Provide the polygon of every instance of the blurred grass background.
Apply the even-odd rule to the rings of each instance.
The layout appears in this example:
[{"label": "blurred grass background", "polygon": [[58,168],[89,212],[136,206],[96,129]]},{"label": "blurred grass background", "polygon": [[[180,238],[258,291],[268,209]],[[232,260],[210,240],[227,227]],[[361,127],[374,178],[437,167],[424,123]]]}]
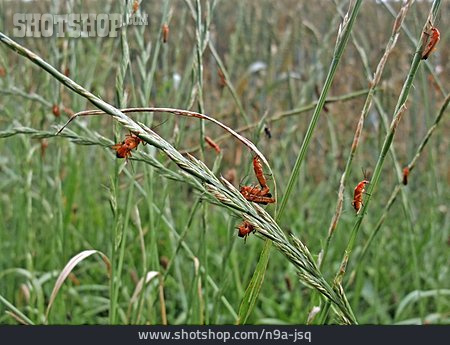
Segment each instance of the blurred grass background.
[{"label": "blurred grass background", "polygon": [[[86,249],[98,249],[111,258],[119,227],[125,230],[126,245],[118,295],[118,323],[162,323],[166,316],[169,323],[235,323],[236,314],[264,243],[250,236],[245,244],[234,231],[239,220],[206,203],[199,204],[199,196],[184,184],[166,179],[139,161],[129,162],[121,173],[122,163],[108,147],[76,145],[63,138],[32,139],[24,135],[0,140],[0,294],[35,323],[42,323],[56,277],[71,257]],[[214,6],[202,1],[204,23],[210,21],[209,38],[229,77],[228,85],[224,85],[211,47],[206,47],[202,57],[203,111],[235,129],[250,123],[257,124],[242,134],[254,141],[270,161],[279,187],[283,193],[313,110],[268,123],[269,117],[316,102],[332,57],[340,16],[336,6],[346,11],[347,2],[281,1],[220,1]],[[449,125],[444,118],[422,155],[405,188],[411,208],[412,222],[407,221],[400,201],[394,204],[346,294],[360,323],[448,323],[450,319],[449,280]],[[176,1],[142,1],[139,11],[149,14],[149,25],[125,30],[131,60],[123,84],[115,78],[124,62],[119,38],[34,38],[16,40],[114,106],[155,106],[197,110],[196,21],[192,18],[190,2]],[[322,248],[335,207],[338,186],[365,96],[328,104],[314,134],[298,184],[279,223],[282,228],[299,236],[316,256]],[[0,48],[0,131],[18,125],[51,131],[68,119],[64,107],[76,112],[92,107],[82,98],[59,85],[54,79],[5,47]],[[385,133],[379,113],[383,109],[390,118],[416,47],[403,31],[385,69],[377,96],[379,103],[368,115],[346,190],[343,214],[321,271],[330,280],[339,266],[355,217],[351,204],[354,186],[363,178],[361,169],[374,169]],[[433,121],[449,89],[449,2],[444,1],[436,22],[442,37],[437,49],[420,68],[394,142],[399,164],[407,165]],[[111,297],[109,280],[100,257],[92,256],[76,267],[59,293],[48,317],[51,324],[108,324]],[[248,323],[305,324],[310,309],[311,291],[299,283],[294,269],[280,254],[273,251],[259,299]],[[373,71],[389,38],[394,19],[387,6],[397,12],[401,3],[365,1],[356,20],[353,34],[366,53]],[[222,155],[207,147],[192,153],[224,176],[235,170],[234,184],[252,182],[251,155],[242,145],[230,138],[221,142]],[[125,5],[118,2],[56,2],[31,3],[2,1],[0,5],[5,33],[10,31],[5,18],[17,12],[61,13],[124,13]],[[154,130],[183,152],[202,144],[198,121],[157,114],[135,116],[141,121],[154,126],[168,120]],[[351,37],[337,71],[329,96],[340,97],[369,88],[366,73]],[[356,243],[354,261],[381,215],[397,179],[392,160],[389,156]],[[108,116],[78,119],[69,128],[82,136],[101,135],[117,142],[124,137]],[[416,40],[431,7],[428,1],[416,1],[407,14],[405,26]],[[160,272],[165,296],[161,297],[157,279],[151,280],[144,290],[141,310],[131,297],[144,271]],[[0,323],[17,323],[4,304],[0,304]],[[420,267],[414,267],[408,236],[411,227]],[[205,123],[204,134],[216,138],[224,133],[216,127]],[[166,22],[170,29],[168,43],[161,42],[161,25]],[[167,164],[152,147],[139,146]],[[420,279],[420,296],[413,282],[417,273]],[[61,110],[57,117],[51,109],[56,103]],[[270,128],[271,138],[266,135],[263,128]],[[357,262],[350,260],[349,273]]]}]

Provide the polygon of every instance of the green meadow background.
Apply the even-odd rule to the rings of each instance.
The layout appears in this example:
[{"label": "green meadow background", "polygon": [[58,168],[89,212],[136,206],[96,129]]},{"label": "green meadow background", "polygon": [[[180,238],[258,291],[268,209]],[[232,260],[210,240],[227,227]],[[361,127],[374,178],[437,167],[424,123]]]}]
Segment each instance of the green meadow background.
[{"label": "green meadow background", "polygon": [[[109,146],[122,140],[128,132],[107,116],[76,118],[65,131],[73,137],[41,137],[53,133],[75,112],[94,108],[86,99],[66,88],[43,70],[0,43],[0,273],[0,324],[235,324],[241,307],[249,302],[244,298],[265,243],[252,233],[244,243],[235,230],[242,220],[214,204],[183,181],[175,181],[142,161],[117,159]],[[266,156],[274,172],[266,177],[272,189],[276,180],[279,202],[285,190],[333,57],[338,28],[349,5],[347,1],[203,1],[142,1],[137,13],[148,13],[148,26],[128,26],[122,38],[13,38],[10,17],[13,13],[132,13],[133,1],[0,2],[0,30],[99,97],[116,107],[169,107],[202,112],[241,132]],[[351,308],[360,324],[448,324],[450,320],[449,234],[449,126],[447,109],[417,161],[416,166],[392,203],[388,204],[392,192],[400,182],[394,166],[405,167],[413,158],[448,96],[450,1],[442,1],[435,23],[442,36],[435,52],[420,64],[392,145],[395,155],[388,154],[351,254],[343,284]],[[325,243],[337,202],[339,185],[373,73],[387,45],[401,2],[363,1],[329,91],[326,106],[322,109],[297,179],[278,224],[286,234],[294,234],[304,242],[316,261]],[[351,204],[355,185],[364,178],[362,170],[373,173],[386,133],[382,115],[390,121],[432,3],[428,1],[416,1],[409,7],[397,44],[389,57],[369,111],[345,187],[342,214],[320,269],[325,279],[332,284],[357,217]],[[129,115],[150,127],[182,153],[188,152],[204,162],[218,176],[226,176],[236,186],[257,182],[252,169],[252,152],[216,125],[162,113]],[[299,280],[294,266],[278,251],[272,248],[260,292],[246,324],[305,324],[314,306],[324,307],[325,302]],[[102,252],[112,264],[112,274],[97,252],[77,264],[54,296],[54,303],[48,308],[57,278],[70,259],[87,249]],[[140,145],[135,153],[144,151],[178,174],[179,168],[152,145]],[[332,312],[312,319],[309,323],[339,323]],[[205,135],[217,140],[222,150],[219,155],[203,141]],[[162,24],[169,26],[168,42],[161,40]],[[29,128],[27,134],[5,135],[19,128]],[[273,215],[276,205],[267,205],[266,210]]]}]

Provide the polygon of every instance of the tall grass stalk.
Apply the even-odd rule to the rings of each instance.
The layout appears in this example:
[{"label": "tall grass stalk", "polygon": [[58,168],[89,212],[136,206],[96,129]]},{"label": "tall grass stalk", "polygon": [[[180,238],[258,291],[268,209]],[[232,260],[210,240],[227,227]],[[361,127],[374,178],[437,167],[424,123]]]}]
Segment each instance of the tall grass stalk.
[{"label": "tall grass stalk", "polygon": [[[196,84],[198,109],[200,113],[205,113],[203,90],[203,55],[209,40],[209,31],[206,23],[210,21],[209,1],[206,3],[208,8],[206,12],[206,19],[204,24],[202,20],[202,9],[200,0],[196,0],[195,5],[195,20],[196,24],[195,28],[196,44],[195,48],[196,52],[197,81]],[[196,284],[201,292],[201,278],[203,277],[205,281],[208,274],[207,245],[207,205],[205,203],[201,205],[201,229],[200,242],[201,259],[204,263],[205,270],[202,277],[199,274],[199,263],[198,258],[194,258],[195,268],[195,278],[193,281],[193,289]],[[200,292],[197,295],[199,304],[198,309],[198,318],[195,322],[199,324],[209,323],[209,312],[203,308],[204,300],[208,305],[208,287],[205,283],[205,292],[203,296]],[[199,139],[201,147],[200,156],[204,161],[205,142],[204,144],[205,130],[205,121],[200,119],[199,134]],[[194,301],[198,300],[194,297]]]},{"label": "tall grass stalk", "polygon": [[[415,242],[414,227],[414,222],[412,218],[412,212],[407,193],[406,189],[401,189],[402,205],[405,217],[408,222],[408,243],[409,243],[413,266],[414,283],[416,291],[421,291],[420,274],[420,268],[418,260],[417,247]],[[389,151],[390,153],[394,164],[394,168],[397,174],[399,182],[402,182],[403,178],[402,168],[400,164],[397,159],[396,153],[392,144]],[[377,106],[385,129],[387,131],[389,127],[388,123],[388,119],[384,110],[379,108],[381,108],[380,102],[377,102]],[[424,316],[425,310],[424,301],[420,297],[419,301],[420,317],[422,321]]]},{"label": "tall grass stalk", "polygon": [[[403,185],[402,181],[398,181],[397,185],[394,188],[386,204],[382,213],[364,245],[362,250],[355,261],[356,265],[351,274],[351,279],[349,279],[348,283],[352,282],[355,276],[363,266],[366,255],[375,237],[376,237],[385,221],[388,213],[395,201]],[[427,143],[443,118],[446,110],[450,101],[450,94],[448,94],[442,104],[434,121],[432,126],[428,130],[417,149],[413,157],[407,166],[410,172],[414,169]]]},{"label": "tall grass stalk", "polygon": [[[119,292],[122,281],[122,269],[125,252],[124,250],[127,238],[128,221],[128,217],[123,218],[123,213],[119,203],[120,198],[119,191],[119,185],[120,165],[117,161],[115,165],[114,178],[111,182],[112,184],[110,199],[114,201],[114,232],[112,235],[112,252],[111,256],[112,262],[112,275],[110,283],[111,294],[110,303],[110,324],[117,324],[117,315],[119,307]],[[127,29],[121,30],[120,42],[121,48],[121,60],[118,67],[115,89],[117,102],[120,108],[125,107],[126,103],[124,92],[124,81],[130,64],[129,49],[127,41]],[[119,126],[114,126],[115,137],[119,138]],[[129,194],[132,194],[133,186],[131,186]],[[129,198],[126,206],[128,211]]]},{"label": "tall grass stalk", "polygon": [[306,152],[311,141],[312,135],[316,126],[334,77],[341,58],[347,44],[351,32],[362,2],[362,0],[356,0],[350,13],[347,13],[339,29],[336,45],[332,60],[323,88],[321,92],[311,120],[307,130],[297,158],[290,176],[280,204],[277,210],[277,220],[281,219],[282,215],[299,175],[300,169],[306,155]]},{"label": "tall grass stalk", "polygon": [[[414,224],[412,220],[411,210],[405,190],[402,188],[402,204],[406,220],[407,218],[409,225],[408,240],[412,257],[415,287],[416,291],[421,291],[419,275],[420,269],[418,262],[413,233]],[[371,74],[370,67],[368,63],[368,59],[364,50],[357,40],[355,36],[353,36],[353,42],[360,56],[369,78]],[[399,183],[401,183],[403,179],[402,167],[398,161],[396,153],[393,145],[391,145],[389,149],[394,165],[395,171],[396,171]],[[386,132],[388,133],[389,129],[389,123],[387,115],[381,105],[379,99],[375,96],[375,101],[376,107],[379,113]],[[396,18],[394,26],[394,30],[397,29],[397,37],[403,21],[400,16],[401,16],[404,8],[409,7],[410,3],[408,2],[402,8]],[[419,303],[421,319],[423,317],[424,309],[423,301],[421,298]],[[359,294],[357,293],[354,297],[355,302],[358,300]]]},{"label": "tall grass stalk", "polygon": [[[170,4],[170,0],[165,0],[162,9],[161,20],[156,35],[158,35],[148,42],[145,36],[145,27],[135,27],[135,33],[136,39],[139,49],[140,55],[137,61],[139,77],[141,81],[137,87],[141,87],[137,91],[132,83],[134,93],[139,92],[139,102],[142,106],[149,104],[155,76],[158,66],[158,62],[161,57],[161,49],[164,57],[167,52],[167,46],[162,48],[163,44],[161,38],[163,25],[169,25],[171,16]],[[139,225],[138,229],[140,233],[142,252],[142,268],[141,272],[144,288],[142,291],[145,291],[145,285],[149,282],[143,277],[147,276],[149,269],[161,272],[162,268],[159,259],[159,249],[157,243],[157,237],[155,232],[151,230],[148,246],[143,236]],[[147,179],[152,182],[146,184],[146,188],[144,196],[146,201],[149,216],[147,220],[151,229],[156,228],[156,222],[153,205],[155,203],[154,192],[154,178],[155,172],[161,173],[162,165],[154,158],[152,153],[146,153],[144,157],[157,164],[146,163],[151,166],[145,166],[145,172]],[[161,320],[162,324],[167,324],[164,294],[164,279],[158,274],[160,295]],[[140,293],[134,323],[139,324],[144,304],[145,297],[145,293]],[[172,170],[166,169],[166,173],[171,174]],[[148,122],[150,125],[153,120],[151,116]],[[166,192],[162,199],[165,200],[167,196]],[[130,64],[130,72],[134,66]],[[145,252],[151,253],[148,257]],[[130,73],[131,78],[134,73]],[[183,180],[182,176],[179,177]]]},{"label": "tall grass stalk", "polygon": [[[424,61],[422,61],[426,68],[428,72],[432,75],[433,79],[436,83],[438,86],[441,95],[445,97],[447,93],[444,86],[438,77],[434,67],[432,65],[429,59]],[[403,23],[402,28],[412,45],[416,47],[418,43],[414,36],[408,28]],[[388,11],[391,15],[395,17],[396,15],[395,11],[390,4],[386,1],[382,1],[381,3]]]},{"label": "tall grass stalk", "polygon": [[428,32],[436,17],[440,4],[441,0],[435,0],[433,4],[426,22],[421,32],[420,43],[417,48],[408,74],[399,97],[393,113],[393,117],[388,134],[386,136],[368,188],[367,189],[367,197],[361,211],[358,215],[351,233],[350,238],[341,263],[341,266],[336,276],[336,284],[340,285],[352,250],[355,244],[356,238],[362,222],[365,216],[372,197],[379,180],[384,162],[402,116],[406,110],[406,103],[417,71],[420,65],[422,52],[425,46],[427,39],[426,31]]},{"label": "tall grass stalk", "polygon": [[[280,204],[278,204],[275,213],[275,221],[280,220],[296,181],[299,175],[301,165],[305,157],[307,149],[311,141],[312,136],[333,80],[336,70],[341,58],[346,45],[355,20],[363,1],[357,0],[351,11],[350,16],[346,15],[342,23],[339,28],[335,49],[332,60],[325,83],[318,100],[304,139],[289,179]],[[269,254],[271,247],[271,242],[267,241],[263,249],[254,274],[244,295],[240,310],[241,310],[239,322],[245,322],[250,314],[255,304],[259,294],[269,259]],[[351,319],[356,322],[354,315],[351,315]],[[351,310],[347,304],[346,309]]]},{"label": "tall grass stalk", "polygon": [[[379,83],[386,63],[389,56],[394,49],[398,38],[401,26],[408,10],[413,1],[411,0],[407,1],[398,13],[394,23],[391,36],[384,51],[384,53],[377,66],[376,71],[370,83],[369,91],[362,110],[360,116],[354,136],[345,168],[340,179],[337,204],[336,205],[336,210],[328,230],[326,241],[320,255],[319,267],[321,268],[326,257],[331,239],[338,225],[342,211],[344,199],[345,184],[348,176],[351,170],[351,166],[359,143],[365,120],[372,106],[375,90]],[[367,63],[367,59],[363,59],[366,65]]]}]

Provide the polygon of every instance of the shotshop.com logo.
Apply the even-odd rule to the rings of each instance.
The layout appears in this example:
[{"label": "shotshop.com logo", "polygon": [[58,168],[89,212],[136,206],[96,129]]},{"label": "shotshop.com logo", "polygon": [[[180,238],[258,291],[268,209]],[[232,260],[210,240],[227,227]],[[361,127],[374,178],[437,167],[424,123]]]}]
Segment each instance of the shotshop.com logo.
[{"label": "shotshop.com logo", "polygon": [[71,14],[52,14],[46,13],[42,14],[32,13],[15,13],[13,16],[13,36],[22,38],[25,37],[50,37],[54,36],[58,37],[75,38],[100,37],[117,37],[121,27],[128,25],[148,25],[148,13],[139,14],[135,13],[129,16],[125,16],[119,13],[99,14],[93,13]]}]

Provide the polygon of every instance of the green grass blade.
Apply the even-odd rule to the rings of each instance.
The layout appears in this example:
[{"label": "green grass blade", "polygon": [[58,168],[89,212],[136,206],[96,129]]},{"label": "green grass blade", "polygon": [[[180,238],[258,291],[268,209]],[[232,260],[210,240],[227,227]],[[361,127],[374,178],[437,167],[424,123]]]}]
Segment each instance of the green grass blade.
[{"label": "green grass blade", "polygon": [[299,176],[301,166],[303,162],[312,137],[313,133],[318,121],[328,93],[332,83],[341,58],[346,46],[356,18],[363,0],[357,0],[353,8],[349,18],[344,26],[343,31],[339,33],[335,51],[333,57],[325,82],[306,133],[294,166],[288,181],[286,189],[277,212],[277,220],[280,219],[284,211],[295,184]]},{"label": "green grass blade", "polygon": [[238,315],[237,324],[245,324],[252,311],[259,296],[259,293],[264,280],[265,273],[267,268],[268,261],[270,256],[270,250],[272,246],[272,241],[268,240],[265,243],[258,262],[254,272],[251,280],[245,292],[239,308]]},{"label": "green grass blade", "polygon": [[32,321],[18,309],[11,303],[1,295],[0,296],[0,302],[2,303],[8,308],[18,317],[30,325],[34,325],[33,321]]}]

